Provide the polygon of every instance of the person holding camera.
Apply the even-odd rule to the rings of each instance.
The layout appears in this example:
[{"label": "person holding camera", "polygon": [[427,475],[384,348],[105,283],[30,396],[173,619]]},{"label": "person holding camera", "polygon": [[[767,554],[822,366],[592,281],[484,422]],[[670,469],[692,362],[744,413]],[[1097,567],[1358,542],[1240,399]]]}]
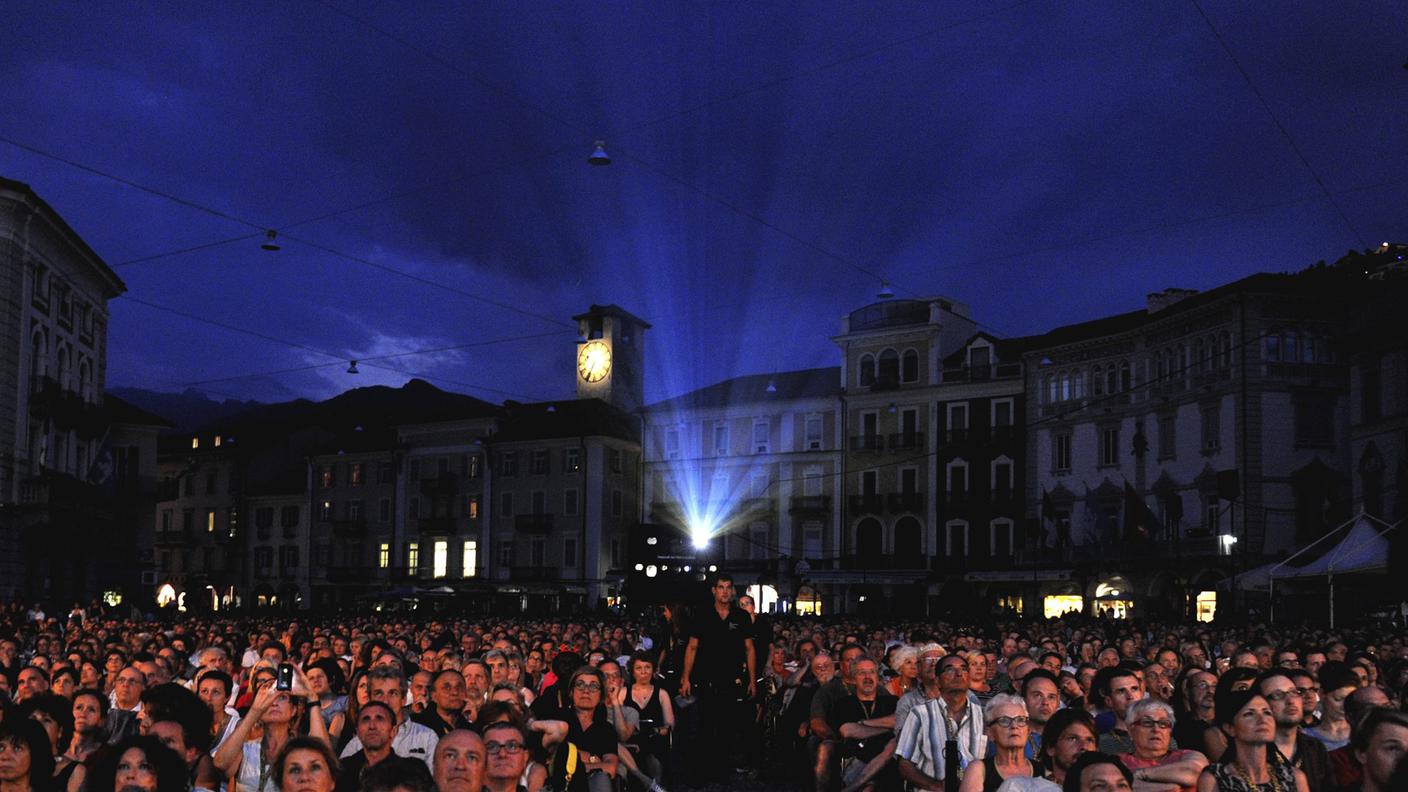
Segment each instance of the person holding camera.
[{"label": "person holding camera", "polygon": [[325,723],[321,717],[308,717],[308,710],[320,706],[320,701],[296,666],[284,664],[276,668],[268,665],[256,667],[250,676],[254,697],[247,715],[239,721],[233,733],[218,749],[214,758],[216,767],[230,779],[230,792],[279,792],[273,774],[273,760],[290,740],[305,729],[308,736],[330,745]]}]

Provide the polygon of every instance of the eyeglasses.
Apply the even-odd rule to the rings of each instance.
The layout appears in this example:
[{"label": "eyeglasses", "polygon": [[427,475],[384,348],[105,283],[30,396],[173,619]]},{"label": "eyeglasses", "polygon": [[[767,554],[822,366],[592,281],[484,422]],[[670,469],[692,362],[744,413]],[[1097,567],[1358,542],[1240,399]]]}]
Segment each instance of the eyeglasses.
[{"label": "eyeglasses", "polygon": [[1171,730],[1173,726],[1172,722],[1168,720],[1156,720],[1149,718],[1144,718],[1134,722],[1130,725],[1136,725],[1143,728],[1148,729]]},{"label": "eyeglasses", "polygon": [[573,684],[574,690],[585,692],[600,692],[602,688],[600,684],[596,682],[580,682],[580,681]]},{"label": "eyeglasses", "polygon": [[1297,687],[1296,690],[1304,697],[1313,693],[1317,693],[1321,690],[1319,686],[1313,686],[1309,687]]},{"label": "eyeglasses", "polygon": [[1029,725],[1029,718],[1026,716],[1002,716],[992,720],[991,723],[1001,728],[1010,728],[1014,726],[1023,727]]},{"label": "eyeglasses", "polygon": [[926,666],[936,665],[942,660],[942,656],[935,656],[931,657],[925,657],[921,658],[921,663]]},{"label": "eyeglasses", "polygon": [[486,753],[491,754],[505,753],[509,755],[518,755],[525,747],[523,743],[516,741],[512,741],[504,743],[493,741],[485,742],[485,747]]},{"label": "eyeglasses", "polygon": [[1289,689],[1291,690],[1278,691],[1264,694],[1263,697],[1270,703],[1276,704],[1281,702],[1289,697],[1302,698],[1303,694],[1297,689]]}]

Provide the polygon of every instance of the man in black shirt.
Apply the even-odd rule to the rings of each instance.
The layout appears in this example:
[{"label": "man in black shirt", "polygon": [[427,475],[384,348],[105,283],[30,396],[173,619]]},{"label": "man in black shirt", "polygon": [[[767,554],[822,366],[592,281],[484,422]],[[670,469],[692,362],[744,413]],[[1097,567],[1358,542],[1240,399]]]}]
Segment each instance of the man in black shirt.
[{"label": "man in black shirt", "polygon": [[361,775],[368,768],[385,761],[397,762],[418,760],[403,760],[395,756],[392,750],[392,741],[397,729],[397,716],[388,704],[373,700],[361,707],[355,727],[356,734],[362,743],[362,749],[341,760],[341,769],[336,786],[336,792],[355,792],[362,788]]},{"label": "man in black shirt", "polygon": [[428,706],[422,711],[412,715],[412,720],[434,731],[438,737],[443,737],[456,729],[470,729],[470,723],[464,716],[462,711],[467,701],[468,691],[464,678],[459,671],[452,669],[445,669],[435,675],[431,683]]},{"label": "man in black shirt", "polygon": [[745,612],[733,605],[734,589],[732,577],[721,572],[712,586],[713,606],[704,610],[692,624],[680,684],[681,696],[696,696],[698,711],[698,732],[695,744],[695,762],[698,775],[718,777],[728,768],[733,735],[737,733],[742,713],[741,702],[752,699],[756,694],[757,671],[751,620]]},{"label": "man in black shirt", "polygon": [[[898,785],[899,777],[895,765],[887,760],[893,754],[895,714],[898,699],[879,685],[879,665],[871,658],[862,656],[851,663],[855,682],[855,692],[838,702],[831,714],[830,725],[845,741],[841,754],[843,761],[855,760],[845,766],[844,785],[849,789],[875,779],[875,774],[884,770],[889,777],[879,785],[886,788]],[[874,761],[883,754],[886,758],[878,762]]]}]

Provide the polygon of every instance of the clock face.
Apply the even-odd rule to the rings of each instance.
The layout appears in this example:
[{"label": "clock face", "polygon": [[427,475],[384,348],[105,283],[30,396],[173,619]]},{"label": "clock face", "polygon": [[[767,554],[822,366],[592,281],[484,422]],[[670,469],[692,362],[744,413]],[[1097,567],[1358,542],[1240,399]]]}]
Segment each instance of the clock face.
[{"label": "clock face", "polygon": [[579,376],[585,381],[591,383],[598,382],[605,378],[610,371],[611,365],[611,351],[609,346],[601,341],[591,341],[582,346],[579,352],[577,363]]}]

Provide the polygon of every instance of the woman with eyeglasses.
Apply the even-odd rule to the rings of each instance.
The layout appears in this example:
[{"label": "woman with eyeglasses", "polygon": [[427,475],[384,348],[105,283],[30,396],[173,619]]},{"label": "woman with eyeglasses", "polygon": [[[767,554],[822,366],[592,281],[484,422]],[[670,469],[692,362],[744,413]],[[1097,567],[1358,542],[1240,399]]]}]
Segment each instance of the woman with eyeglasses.
[{"label": "woman with eyeglasses", "polygon": [[1218,693],[1215,709],[1217,725],[1229,739],[1229,749],[1220,762],[1208,765],[1198,778],[1196,792],[1308,792],[1308,782],[1305,774],[1280,758],[1278,753],[1268,750],[1275,740],[1275,720],[1268,701],[1254,690],[1238,690],[1224,689]]},{"label": "woman with eyeglasses", "polygon": [[[566,789],[570,792],[611,792],[618,767],[618,737],[616,729],[609,723],[604,703],[606,680],[599,670],[590,666],[582,666],[574,671],[567,682],[572,706],[567,720],[569,727],[566,744],[559,748],[559,752],[568,751],[566,763],[553,762],[555,767],[565,767],[568,775]],[[575,751],[575,768],[571,755]]]},{"label": "woman with eyeglasses", "polygon": [[987,726],[987,739],[995,748],[992,755],[968,765],[960,783],[960,792],[995,792],[1008,778],[1041,777],[1044,773],[1039,765],[1026,758],[1024,750],[1028,740],[1030,727],[1027,707],[1023,698],[1010,694],[995,694],[984,708],[984,720]]},{"label": "woman with eyeglasses", "polygon": [[1126,722],[1134,747],[1133,753],[1120,754],[1119,760],[1134,773],[1136,789],[1143,784],[1163,788],[1176,784],[1182,792],[1192,792],[1202,771],[1208,764],[1206,757],[1197,751],[1185,749],[1172,750],[1171,738],[1176,719],[1171,705],[1156,699],[1144,699],[1129,705],[1126,716]]},{"label": "woman with eyeglasses", "polygon": [[230,780],[229,792],[280,792],[274,773],[274,759],[291,739],[299,735],[301,724],[308,735],[331,745],[322,717],[309,716],[307,709],[317,707],[321,702],[310,689],[303,673],[294,664],[291,690],[278,690],[275,685],[277,673],[273,666],[257,666],[251,675],[254,698],[247,715],[239,722],[230,738],[215,752],[214,763]]}]

